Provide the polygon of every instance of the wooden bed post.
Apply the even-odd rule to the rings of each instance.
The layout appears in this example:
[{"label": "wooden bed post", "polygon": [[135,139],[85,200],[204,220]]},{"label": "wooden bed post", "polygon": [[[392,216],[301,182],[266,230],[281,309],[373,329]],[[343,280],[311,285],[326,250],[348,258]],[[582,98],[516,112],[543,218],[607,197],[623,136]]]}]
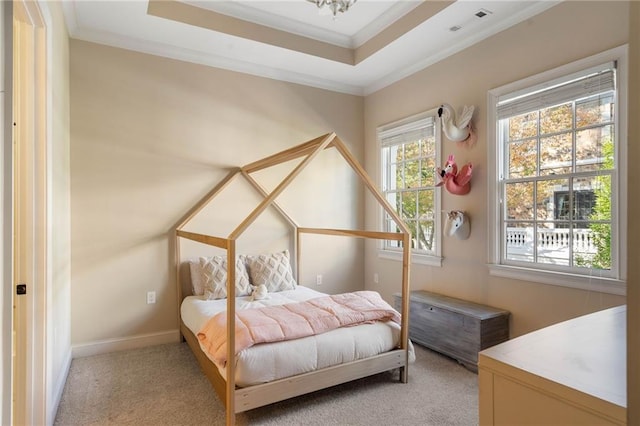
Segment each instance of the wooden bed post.
[{"label": "wooden bed post", "polygon": [[175,232],[174,241],[175,246],[174,249],[174,253],[176,272],[175,270],[176,277],[175,275],[177,285],[177,289],[176,289],[179,302],[182,301],[182,291],[180,273],[180,263],[181,259],[180,250],[180,238],[177,232]]},{"label": "wooden bed post", "polygon": [[235,361],[235,297],[236,267],[236,239],[229,239],[227,247],[227,345],[226,384],[226,425],[231,426],[235,425]]},{"label": "wooden bed post", "polygon": [[[401,347],[404,349],[408,349],[409,339],[409,318],[410,296],[409,288],[410,276],[410,258],[411,254],[410,247],[410,234],[405,233],[403,241],[403,254],[402,277],[402,295],[401,318]],[[408,383],[408,373],[409,355],[408,350],[406,352],[406,366],[400,369],[400,379],[402,383]]]},{"label": "wooden bed post", "polygon": [[298,228],[297,226],[295,234],[296,244],[296,282],[298,283],[300,282],[301,270],[301,234],[299,226]]}]

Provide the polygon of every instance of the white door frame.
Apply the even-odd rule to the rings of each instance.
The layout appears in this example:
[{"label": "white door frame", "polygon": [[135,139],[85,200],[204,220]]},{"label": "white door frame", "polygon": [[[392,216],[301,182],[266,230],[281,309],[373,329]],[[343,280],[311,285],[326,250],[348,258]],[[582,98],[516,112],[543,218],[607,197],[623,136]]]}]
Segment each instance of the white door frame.
[{"label": "white door frame", "polygon": [[46,299],[48,279],[48,188],[46,106],[46,34],[44,20],[37,3],[29,0],[13,1],[13,132],[13,275],[14,289],[19,284],[27,284],[27,294],[18,296],[14,290],[12,385],[12,424],[36,424],[43,425],[47,423],[47,343],[47,306]]},{"label": "white door frame", "polygon": [[[12,147],[12,127],[10,126],[12,113],[12,97],[10,88],[12,79],[12,26],[12,2],[1,2],[0,7],[0,26],[1,30],[0,57],[0,123],[2,146],[0,150],[0,166],[2,170],[0,177],[2,200],[0,214],[0,232],[2,236],[2,244],[0,248],[0,269],[3,283],[13,283],[12,264],[12,252],[13,248],[12,231],[13,218],[12,197],[13,188]],[[4,284],[0,295],[1,307],[1,314],[0,321],[2,336],[0,343],[1,366],[0,377],[1,388],[0,393],[4,396],[11,395],[12,387],[12,375],[11,371],[12,357],[12,344],[13,286]],[[3,397],[0,408],[0,424],[7,425],[11,423],[11,416],[12,402],[11,398]]]}]

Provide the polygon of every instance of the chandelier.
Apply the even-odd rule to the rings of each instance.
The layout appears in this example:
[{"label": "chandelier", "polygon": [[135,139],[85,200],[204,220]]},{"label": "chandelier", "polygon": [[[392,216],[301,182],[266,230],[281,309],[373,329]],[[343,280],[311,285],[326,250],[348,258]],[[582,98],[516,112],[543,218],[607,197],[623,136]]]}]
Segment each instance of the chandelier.
[{"label": "chandelier", "polygon": [[335,20],[337,14],[346,12],[357,0],[306,0],[315,4],[320,10],[325,6],[329,8]]}]

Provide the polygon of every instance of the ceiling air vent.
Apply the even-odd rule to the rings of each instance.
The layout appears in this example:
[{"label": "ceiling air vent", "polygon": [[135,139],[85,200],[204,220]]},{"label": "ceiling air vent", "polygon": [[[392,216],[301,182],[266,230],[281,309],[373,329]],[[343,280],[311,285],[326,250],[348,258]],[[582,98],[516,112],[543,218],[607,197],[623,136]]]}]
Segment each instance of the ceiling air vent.
[{"label": "ceiling air vent", "polygon": [[475,16],[479,18],[483,18],[490,14],[492,14],[492,12],[486,9],[481,9],[475,13]]}]

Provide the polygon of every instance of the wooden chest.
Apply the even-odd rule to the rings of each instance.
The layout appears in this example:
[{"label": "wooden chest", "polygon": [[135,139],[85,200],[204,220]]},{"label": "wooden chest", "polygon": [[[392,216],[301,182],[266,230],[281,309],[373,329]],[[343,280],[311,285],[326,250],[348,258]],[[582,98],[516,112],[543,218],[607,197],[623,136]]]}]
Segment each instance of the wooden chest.
[{"label": "wooden chest", "polygon": [[[412,341],[454,358],[470,370],[477,372],[478,352],[484,349],[505,341],[509,339],[509,312],[504,310],[425,291],[413,291],[410,298],[409,329],[409,336]],[[401,302],[401,294],[394,294],[395,306],[399,311]]]}]

